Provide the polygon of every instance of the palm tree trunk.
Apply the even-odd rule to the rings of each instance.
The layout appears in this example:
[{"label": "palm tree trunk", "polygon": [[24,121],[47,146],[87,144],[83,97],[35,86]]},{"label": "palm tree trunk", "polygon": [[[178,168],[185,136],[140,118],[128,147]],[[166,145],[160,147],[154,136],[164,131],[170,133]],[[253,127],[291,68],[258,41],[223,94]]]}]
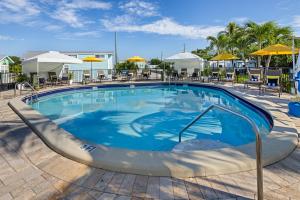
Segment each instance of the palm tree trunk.
[{"label": "palm tree trunk", "polygon": [[[261,65],[261,56],[258,56],[258,64],[257,62],[259,68]],[[260,41],[259,43],[259,50],[263,49],[262,48],[262,45]]]},{"label": "palm tree trunk", "polygon": [[269,68],[270,63],[271,59],[272,56],[270,54],[267,59],[266,66],[266,68]]}]

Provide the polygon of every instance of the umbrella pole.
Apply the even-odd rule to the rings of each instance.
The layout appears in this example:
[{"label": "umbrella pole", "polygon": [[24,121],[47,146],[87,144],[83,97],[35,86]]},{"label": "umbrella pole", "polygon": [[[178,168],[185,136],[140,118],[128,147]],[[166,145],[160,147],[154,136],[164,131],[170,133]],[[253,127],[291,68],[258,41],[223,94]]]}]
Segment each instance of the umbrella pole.
[{"label": "umbrella pole", "polygon": [[92,65],[92,61],[91,63],[91,73],[90,78],[92,83],[93,78]]}]

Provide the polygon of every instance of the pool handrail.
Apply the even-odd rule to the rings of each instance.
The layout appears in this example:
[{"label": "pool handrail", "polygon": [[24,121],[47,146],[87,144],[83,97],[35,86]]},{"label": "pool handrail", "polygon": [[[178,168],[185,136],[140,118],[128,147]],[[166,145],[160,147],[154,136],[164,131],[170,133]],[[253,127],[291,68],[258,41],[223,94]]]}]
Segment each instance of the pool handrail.
[{"label": "pool handrail", "polygon": [[261,158],[262,146],[261,136],[260,135],[259,130],[256,124],[250,119],[246,116],[239,113],[231,110],[222,106],[216,105],[214,104],[209,106],[206,110],[201,113],[196,117],[187,125],[179,132],[179,144],[181,141],[182,133],[185,131],[212,109],[215,108],[225,111],[238,116],[245,120],[250,124],[252,128],[255,133],[256,139],[256,160],[257,180],[257,196],[258,200],[262,200],[263,198],[263,175]]},{"label": "pool handrail", "polygon": [[[38,98],[38,93],[30,83],[26,81],[22,81],[24,82],[19,83],[20,87],[22,88],[19,89],[20,93],[19,95],[22,95],[22,91],[23,91],[22,87],[27,85],[31,90],[32,92],[30,96],[31,102],[33,101],[33,96],[35,96],[36,101]],[[15,85],[14,91],[14,95],[16,98],[17,85],[19,84],[16,84]]]}]

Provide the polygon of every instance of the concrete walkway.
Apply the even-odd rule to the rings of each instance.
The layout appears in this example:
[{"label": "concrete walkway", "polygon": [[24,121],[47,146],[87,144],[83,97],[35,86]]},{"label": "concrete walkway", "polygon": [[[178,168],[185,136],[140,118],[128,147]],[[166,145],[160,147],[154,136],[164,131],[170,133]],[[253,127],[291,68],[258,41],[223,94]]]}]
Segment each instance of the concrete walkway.
[{"label": "concrete walkway", "polygon": [[[120,200],[135,199],[254,199],[256,191],[256,170],[224,175],[207,177],[197,177],[185,179],[178,179],[167,177],[153,177],[130,174],[125,174],[93,168],[73,161],[61,156],[50,149],[39,139],[7,105],[7,103],[13,96],[13,91],[1,92],[0,101],[0,199],[101,199],[105,200],[116,199]],[[300,146],[289,156],[285,159],[264,169],[264,185],[265,199],[300,199]],[[235,90],[240,91],[243,96],[260,103],[267,108],[277,112],[275,117],[280,117],[280,115],[287,112],[287,104],[289,95],[284,95],[280,99],[275,95],[267,95],[259,96],[256,90],[250,90],[244,91],[242,87],[236,86]],[[291,118],[294,122],[300,133],[300,120],[295,118]]]}]

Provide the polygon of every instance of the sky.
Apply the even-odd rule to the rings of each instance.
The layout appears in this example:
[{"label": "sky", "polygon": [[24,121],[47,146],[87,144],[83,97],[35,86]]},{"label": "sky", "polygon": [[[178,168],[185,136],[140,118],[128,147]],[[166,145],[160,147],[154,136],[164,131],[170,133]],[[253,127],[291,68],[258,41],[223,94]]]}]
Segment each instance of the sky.
[{"label": "sky", "polygon": [[262,23],[271,20],[276,22],[280,25],[292,27],[296,36],[300,36],[300,0],[175,0],[0,0],[0,54],[21,56],[28,51],[48,50],[65,51],[114,51],[114,32],[117,32],[118,43],[118,55],[120,60],[136,55],[149,59],[154,58],[166,57],[182,51],[185,43],[186,51],[207,47],[208,43],[206,37],[210,35],[214,36],[226,26],[231,21],[242,24],[250,20],[258,23]]}]

